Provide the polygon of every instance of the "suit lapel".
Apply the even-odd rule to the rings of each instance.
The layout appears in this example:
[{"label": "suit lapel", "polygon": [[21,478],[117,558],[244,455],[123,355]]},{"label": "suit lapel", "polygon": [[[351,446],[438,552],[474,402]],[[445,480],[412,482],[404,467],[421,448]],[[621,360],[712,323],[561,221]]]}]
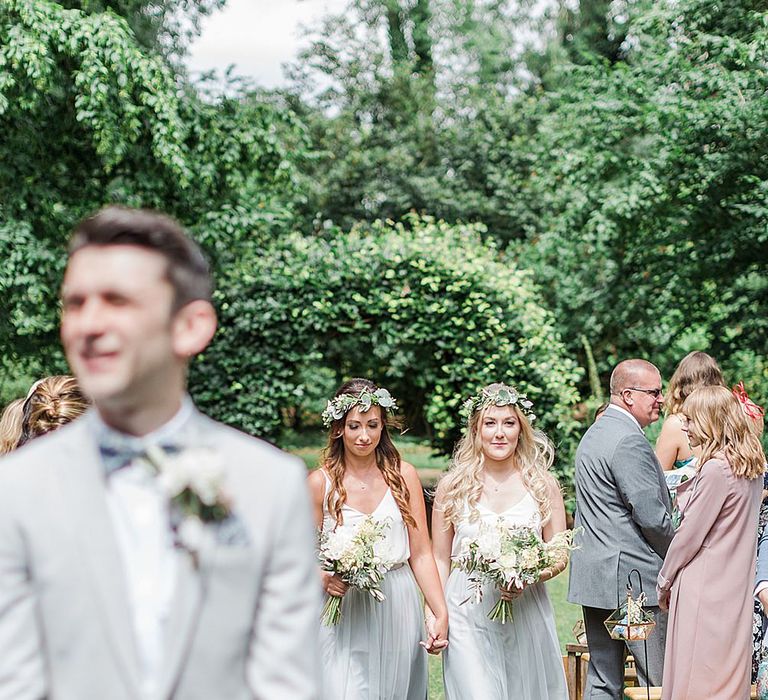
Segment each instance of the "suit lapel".
[{"label": "suit lapel", "polygon": [[[163,664],[164,671],[160,683],[160,697],[170,697],[177,682],[189,652],[200,615],[205,595],[206,576],[208,569],[207,564],[212,557],[216,546],[211,528],[205,527],[199,552],[194,557],[184,549],[178,549],[176,583],[168,621],[165,631],[165,656]],[[180,443],[186,447],[206,445],[207,422],[201,414],[195,411],[179,433]]]},{"label": "suit lapel", "polygon": [[59,485],[65,503],[71,504],[71,516],[76,525],[78,541],[88,573],[88,579],[95,590],[94,600],[98,606],[97,615],[106,628],[116,660],[133,695],[138,696],[139,665],[124,568],[107,503],[105,479],[93,433],[89,427],[90,421],[87,416],[72,427],[71,438],[63,449],[62,467],[58,472]]},{"label": "suit lapel", "polygon": [[163,674],[160,682],[159,697],[170,697],[189,651],[204,597],[204,573],[196,566],[191,555],[183,550],[179,550],[176,584],[168,621],[165,632],[165,656],[163,664]]}]

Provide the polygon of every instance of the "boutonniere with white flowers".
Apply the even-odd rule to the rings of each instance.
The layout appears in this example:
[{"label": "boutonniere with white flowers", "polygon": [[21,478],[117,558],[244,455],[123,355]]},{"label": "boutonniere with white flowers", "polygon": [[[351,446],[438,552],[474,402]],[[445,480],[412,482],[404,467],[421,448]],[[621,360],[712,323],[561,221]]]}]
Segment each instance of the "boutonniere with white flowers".
[{"label": "boutonniere with white flowers", "polygon": [[199,447],[186,449],[176,454],[168,454],[158,447],[147,449],[147,457],[157,471],[159,484],[167,494],[175,512],[171,514],[175,525],[174,530],[179,545],[188,551],[196,562],[206,524],[225,521],[231,514],[231,500],[224,488],[225,472],[223,460],[220,454],[211,448]]}]

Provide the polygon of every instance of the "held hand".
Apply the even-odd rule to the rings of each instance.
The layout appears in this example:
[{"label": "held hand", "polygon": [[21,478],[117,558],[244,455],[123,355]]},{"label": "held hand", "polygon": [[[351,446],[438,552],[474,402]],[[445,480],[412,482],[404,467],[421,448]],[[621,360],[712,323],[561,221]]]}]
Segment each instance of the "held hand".
[{"label": "held hand", "polygon": [[513,584],[508,588],[499,588],[502,600],[507,601],[513,601],[521,596],[524,590],[525,586],[521,587],[518,587]]},{"label": "held hand", "polygon": [[349,587],[338,575],[323,571],[321,573],[323,590],[329,595],[337,597],[343,597],[347,591]]},{"label": "held hand", "polygon": [[431,654],[438,654],[448,646],[448,623],[447,616],[437,617],[428,610],[426,616],[427,642],[420,642],[420,645],[424,647],[427,652]]},{"label": "held hand", "polygon": [[758,598],[763,608],[764,613],[768,614],[768,588],[765,588],[758,593]]}]

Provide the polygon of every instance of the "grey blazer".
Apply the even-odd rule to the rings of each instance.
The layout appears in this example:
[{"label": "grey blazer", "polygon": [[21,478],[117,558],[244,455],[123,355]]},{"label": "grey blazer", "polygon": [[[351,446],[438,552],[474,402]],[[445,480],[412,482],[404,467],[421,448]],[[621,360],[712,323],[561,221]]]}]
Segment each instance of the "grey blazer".
[{"label": "grey blazer", "polygon": [[[165,652],[165,672],[159,699],[191,700],[312,699],[319,696],[318,628],[320,589],[316,570],[310,510],[303,465],[270,445],[219,424],[196,412],[187,424],[189,440],[198,445],[215,446],[226,459],[227,483],[241,536],[232,538],[217,524],[207,525],[196,567],[188,554],[182,554]],[[136,700],[140,697],[138,659],[121,558],[105,498],[106,482],[90,422],[86,416],[0,461],[0,700]]]},{"label": "grey blazer", "polygon": [[596,608],[614,609],[625,594],[628,573],[634,568],[639,570],[649,605],[657,605],[656,580],[674,533],[670,515],[670,500],[660,466],[650,445],[642,431],[630,417],[614,409],[608,409],[587,431],[577,448],[575,475],[576,507],[575,527],[582,529],[576,537],[577,548],[571,555],[568,598],[570,602]]}]

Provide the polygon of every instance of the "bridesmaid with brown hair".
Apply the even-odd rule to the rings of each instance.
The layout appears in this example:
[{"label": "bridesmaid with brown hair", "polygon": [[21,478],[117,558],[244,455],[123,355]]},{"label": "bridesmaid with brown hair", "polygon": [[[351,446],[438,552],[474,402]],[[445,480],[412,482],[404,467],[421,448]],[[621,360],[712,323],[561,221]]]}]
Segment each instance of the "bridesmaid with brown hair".
[{"label": "bridesmaid with brown hair", "polygon": [[697,389],[684,402],[681,417],[691,445],[701,449],[697,470],[682,508],[682,521],[669,549],[658,578],[659,605],[663,609],[669,608],[669,616],[663,680],[662,700],[686,700],[691,697],[712,700],[746,700],[750,697],[751,620],[759,505],[761,498],[765,457],[759,440],[739,402],[726,387],[713,386]]},{"label": "bridesmaid with brown hair", "polygon": [[[322,416],[330,431],[321,466],[308,477],[316,524],[324,533],[340,527],[355,527],[370,517],[387,525],[383,546],[392,565],[381,583],[385,601],[376,602],[364,591],[349,586],[337,575],[321,570],[322,584],[327,595],[343,597],[342,618],[338,625],[321,628],[320,646],[324,677],[322,697],[326,700],[425,700],[427,693],[427,659],[424,648],[435,654],[446,646],[448,621],[445,600],[430,545],[421,484],[414,466],[402,460],[388,432],[388,414],[397,407],[389,392],[364,379],[354,379],[341,386]],[[425,632],[421,593],[432,612]]]}]

